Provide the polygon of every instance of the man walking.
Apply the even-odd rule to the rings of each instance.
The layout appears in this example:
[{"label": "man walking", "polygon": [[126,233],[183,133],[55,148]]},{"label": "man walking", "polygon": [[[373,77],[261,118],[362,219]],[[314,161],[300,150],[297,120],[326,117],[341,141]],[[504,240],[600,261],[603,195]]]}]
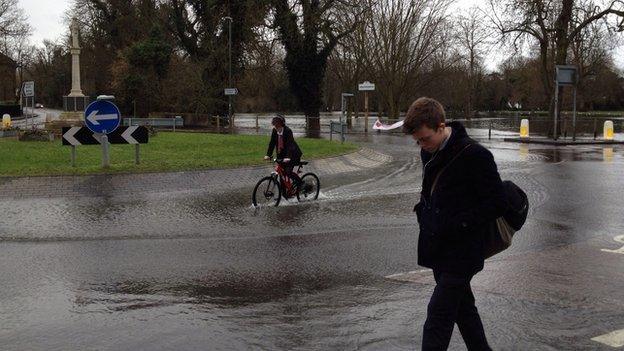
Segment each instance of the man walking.
[{"label": "man walking", "polygon": [[403,127],[404,132],[412,136],[420,144],[423,166],[423,175],[421,199],[414,209],[417,214],[420,230],[418,245],[418,264],[432,269],[436,283],[427,311],[427,317],[423,330],[422,350],[447,350],[455,323],[457,325],[469,350],[491,350],[487,342],[482,323],[476,307],[470,284],[472,277],[484,267],[484,238],[489,224],[504,213],[507,206],[502,185],[493,154],[468,136],[463,125],[457,122],[446,123],[444,110],[441,104],[433,99],[424,97],[416,100],[409,108]]}]

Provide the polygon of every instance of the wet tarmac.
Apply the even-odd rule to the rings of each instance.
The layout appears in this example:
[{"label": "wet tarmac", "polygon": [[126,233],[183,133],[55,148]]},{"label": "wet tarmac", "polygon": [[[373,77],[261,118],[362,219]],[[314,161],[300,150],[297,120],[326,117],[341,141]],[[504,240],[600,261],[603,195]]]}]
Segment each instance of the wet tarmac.
[{"label": "wet tarmac", "polygon": [[[417,222],[411,210],[419,192],[421,169],[418,153],[411,139],[397,135],[375,134],[349,136],[362,144],[393,157],[392,163],[377,169],[323,177],[320,200],[302,205],[293,200],[276,208],[252,208],[250,197],[254,184],[215,195],[209,190],[144,193],[134,195],[39,198],[0,200],[0,316],[0,349],[12,350],[419,350],[422,326],[433,285],[432,273],[416,265]],[[503,178],[513,180],[527,191],[532,206],[529,219],[509,250],[488,260],[484,270],[472,282],[489,341],[495,350],[614,350],[624,327],[624,254],[618,251],[624,246],[623,191],[624,147],[549,147],[480,140],[493,151]],[[466,349],[456,330],[450,350]],[[488,130],[469,130],[482,139]],[[590,339],[616,331],[600,342]]]}]

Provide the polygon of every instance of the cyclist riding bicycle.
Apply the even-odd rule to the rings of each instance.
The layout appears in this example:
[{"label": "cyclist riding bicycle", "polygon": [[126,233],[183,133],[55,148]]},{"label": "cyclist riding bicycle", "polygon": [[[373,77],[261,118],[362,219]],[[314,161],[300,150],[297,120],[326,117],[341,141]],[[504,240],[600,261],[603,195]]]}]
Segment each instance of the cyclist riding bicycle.
[{"label": "cyclist riding bicycle", "polygon": [[301,180],[297,174],[293,170],[294,167],[299,164],[302,154],[303,153],[294,139],[292,130],[286,125],[285,118],[279,114],[272,119],[273,130],[272,133],[266,156],[263,158],[266,160],[270,160],[273,154],[273,150],[276,149],[276,158],[281,159],[287,175],[293,180],[294,183],[298,188],[301,184]]}]

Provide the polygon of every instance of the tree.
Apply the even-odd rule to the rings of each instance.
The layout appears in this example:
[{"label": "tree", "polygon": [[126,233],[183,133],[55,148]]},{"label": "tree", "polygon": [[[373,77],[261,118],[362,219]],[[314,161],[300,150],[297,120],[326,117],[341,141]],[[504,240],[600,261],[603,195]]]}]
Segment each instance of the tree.
[{"label": "tree", "polygon": [[[68,17],[77,17],[81,26],[80,37],[81,51],[81,70],[83,74],[83,84],[85,91],[91,94],[119,94],[113,85],[113,79],[110,79],[113,66],[126,49],[135,44],[148,38],[155,23],[159,24],[163,22],[163,16],[159,0],[76,0],[74,7],[70,10]],[[123,111],[130,111],[130,105],[121,106]]]},{"label": "tree", "polygon": [[168,28],[176,39],[177,47],[195,64],[203,65],[203,78],[208,95],[203,97],[206,101],[205,106],[212,106],[208,112],[225,114],[228,106],[223,93],[228,81],[228,53],[229,27],[225,17],[232,17],[232,70],[235,78],[242,75],[246,46],[257,39],[254,29],[264,24],[265,12],[265,6],[264,1],[241,0],[166,0],[164,5],[168,18]]},{"label": "tree", "polygon": [[0,0],[0,39],[4,41],[14,38],[30,34],[31,29],[24,14],[22,9],[18,7],[18,0]]},{"label": "tree", "polygon": [[[610,34],[608,29],[600,23],[594,22],[583,29],[576,38],[570,45],[571,62],[579,67],[580,74],[580,78],[578,86],[578,102],[581,109],[587,108],[587,102],[592,101],[598,101],[603,97],[611,94],[612,90],[607,90],[600,85],[608,86],[607,81],[613,81],[607,77],[613,75],[617,76],[614,67],[612,55],[613,50],[620,44],[621,40]],[[603,79],[597,80],[599,76]]]},{"label": "tree", "polygon": [[271,29],[266,26],[256,27],[256,40],[249,42],[246,47],[243,59],[244,71],[237,86],[246,93],[238,99],[237,104],[244,107],[244,112],[279,111],[296,111],[297,103],[288,88],[288,81],[283,65],[285,53],[283,48]]},{"label": "tree", "polygon": [[477,100],[478,86],[483,75],[483,57],[487,52],[491,32],[485,25],[485,15],[477,8],[471,7],[466,14],[462,14],[457,18],[457,22],[459,31],[457,40],[460,48],[463,60],[467,66],[468,72],[467,90],[465,94],[466,98],[465,110],[467,118],[471,118],[474,112],[475,105]]},{"label": "tree", "polygon": [[113,85],[117,91],[122,92],[123,105],[130,106],[134,101],[138,116],[146,116],[152,111],[160,111],[161,106],[166,102],[166,94],[163,90],[162,82],[167,76],[173,48],[166,39],[160,27],[156,24],[152,29],[148,38],[138,42],[123,51],[112,70],[114,78]]},{"label": "tree", "polygon": [[360,34],[360,42],[364,45],[360,52],[367,65],[375,83],[379,85],[377,93],[390,117],[398,118],[402,106],[406,105],[417,85],[427,65],[435,59],[435,55],[444,49],[449,38],[444,35],[448,33],[445,19],[449,1],[445,0],[418,0],[407,2],[396,0],[368,0],[369,10],[365,13],[364,30]]},{"label": "tree", "polygon": [[509,0],[501,2],[490,0],[493,20],[505,40],[517,48],[525,41],[529,39],[537,43],[539,50],[541,78],[546,100],[550,102],[550,113],[554,116],[554,84],[553,80],[555,65],[562,65],[567,64],[571,44],[582,38],[581,34],[590,25],[600,23],[611,30],[620,31],[624,30],[624,2],[617,0],[600,1],[590,0],[563,0],[559,1],[545,0]]},{"label": "tree", "polygon": [[26,74],[30,79],[34,80],[37,88],[37,99],[45,105],[51,107],[62,107],[63,103],[62,96],[68,93],[71,83],[71,58],[66,46],[47,40],[43,42],[43,46],[36,49],[32,59],[26,67]]},{"label": "tree", "polygon": [[286,51],[284,62],[291,90],[308,120],[307,130],[315,135],[320,129],[320,122],[319,115],[323,94],[322,90],[328,59],[337,44],[346,36],[354,31],[360,19],[356,17],[347,21],[343,20],[351,11],[351,7],[362,8],[358,1],[318,0],[272,0],[273,18],[273,23],[272,27],[278,30],[279,38]]},{"label": "tree", "polygon": [[30,26],[27,22],[27,18],[24,14],[22,9],[18,7],[18,0],[0,0],[0,52],[16,61],[20,69],[20,78],[26,65],[27,66],[33,55],[34,49],[29,43],[29,38],[32,30]]}]

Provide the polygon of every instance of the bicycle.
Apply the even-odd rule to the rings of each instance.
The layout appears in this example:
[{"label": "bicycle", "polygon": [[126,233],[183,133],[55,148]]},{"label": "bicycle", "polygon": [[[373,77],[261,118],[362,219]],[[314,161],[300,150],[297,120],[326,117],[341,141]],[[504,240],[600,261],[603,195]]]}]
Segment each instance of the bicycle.
[{"label": "bicycle", "polygon": [[[283,159],[273,159],[276,164],[275,169],[270,176],[264,177],[258,181],[253,191],[252,200],[254,207],[260,204],[278,206],[282,197],[287,200],[295,196],[299,202],[313,201],[317,199],[320,191],[320,182],[318,176],[311,172],[305,173],[300,179],[299,187],[293,184],[293,180],[286,174]],[[293,165],[297,168],[296,174],[302,173],[302,167],[309,163],[306,161],[301,161]]]}]

